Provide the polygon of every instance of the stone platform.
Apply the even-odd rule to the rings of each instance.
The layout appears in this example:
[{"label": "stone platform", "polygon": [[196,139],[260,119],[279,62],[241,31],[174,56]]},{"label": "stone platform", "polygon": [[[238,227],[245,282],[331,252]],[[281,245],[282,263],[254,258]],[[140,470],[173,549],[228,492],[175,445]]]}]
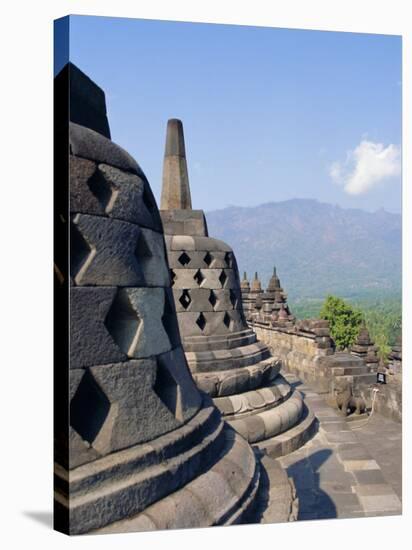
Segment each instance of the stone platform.
[{"label": "stone platform", "polygon": [[397,515],[402,513],[401,494],[401,426],[397,423],[374,414],[369,421],[349,422],[334,409],[327,404],[324,398],[299,381],[294,375],[285,374],[285,378],[303,394],[305,402],[318,418],[318,430],[315,436],[302,447],[289,455],[279,458],[279,462],[293,480],[299,502],[298,520],[364,517],[382,515]]}]

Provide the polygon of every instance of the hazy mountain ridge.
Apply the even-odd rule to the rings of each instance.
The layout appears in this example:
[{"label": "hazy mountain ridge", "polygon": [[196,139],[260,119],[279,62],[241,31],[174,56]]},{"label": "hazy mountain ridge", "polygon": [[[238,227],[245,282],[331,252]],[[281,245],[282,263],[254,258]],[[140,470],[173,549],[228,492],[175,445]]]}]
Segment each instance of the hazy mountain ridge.
[{"label": "hazy mountain ridge", "polygon": [[356,209],[347,209],[309,199],[295,199],[276,203],[269,203],[254,207],[231,207],[207,213],[209,234],[225,241],[232,246],[236,254],[240,271],[246,270],[250,278],[257,270],[262,281],[266,283],[275,264],[284,287],[293,299],[301,297],[321,297],[330,292],[344,296],[359,295],[366,293],[384,293],[399,292],[401,285],[401,216],[382,210],[372,213]]}]

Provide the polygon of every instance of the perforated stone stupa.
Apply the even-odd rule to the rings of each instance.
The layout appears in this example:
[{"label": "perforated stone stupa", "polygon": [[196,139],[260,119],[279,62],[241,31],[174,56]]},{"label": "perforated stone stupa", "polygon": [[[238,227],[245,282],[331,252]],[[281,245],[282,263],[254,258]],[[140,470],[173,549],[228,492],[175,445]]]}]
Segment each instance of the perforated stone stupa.
[{"label": "perforated stone stupa", "polygon": [[269,323],[273,326],[292,326],[296,319],[292,314],[287,303],[287,294],[281,286],[279,278],[276,271],[276,267],[274,267],[273,272],[268,284],[267,289],[263,291],[257,271],[250,285],[248,281],[246,271],[241,284],[241,290],[243,307],[245,311],[247,321],[257,321]]},{"label": "perforated stone stupa", "polygon": [[[58,270],[62,294],[70,290],[70,410],[68,447],[64,427],[57,433],[55,475],[56,524],[61,527],[70,521],[70,533],[107,532],[230,524],[240,522],[252,504],[259,485],[259,465],[249,444],[225,423],[209,397],[199,392],[192,379],[180,341],[160,216],[147,180],[140,167],[130,155],[102,134],[78,123],[70,123],[69,145],[70,149],[70,212],[58,212],[62,227],[69,223],[71,244],[69,274],[61,264]],[[74,72],[78,84],[85,80],[89,90],[100,96],[103,92],[73,65],[64,70]],[[268,360],[257,372],[257,376],[273,363]],[[267,353],[257,346],[253,353],[263,357]],[[248,340],[253,341],[250,331],[246,331]],[[221,250],[221,264],[226,252]]]},{"label": "perforated stone stupa", "polygon": [[[263,342],[258,341],[255,334],[247,325],[242,306],[241,289],[236,259],[230,246],[219,240],[209,237],[203,210],[192,210],[182,125],[180,120],[173,119],[168,121],[166,141],[161,211],[172,281],[172,286],[180,332],[189,366],[198,387],[211,396],[225,419],[250,442],[272,452],[273,456],[289,452],[304,442],[309,433],[313,418],[304,407],[300,393],[292,388],[280,374],[281,363]],[[279,289],[275,287],[269,297],[273,302]],[[259,293],[252,283],[251,292]]]}]

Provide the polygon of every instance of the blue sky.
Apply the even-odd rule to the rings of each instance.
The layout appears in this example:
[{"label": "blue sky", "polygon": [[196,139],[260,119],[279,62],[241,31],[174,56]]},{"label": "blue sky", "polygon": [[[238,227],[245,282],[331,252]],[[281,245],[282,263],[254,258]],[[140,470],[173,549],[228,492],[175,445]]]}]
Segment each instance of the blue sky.
[{"label": "blue sky", "polygon": [[312,198],[348,207],[399,212],[401,207],[400,149],[401,143],[401,38],[394,36],[170,22],[115,18],[72,16],[70,20],[70,59],[105,90],[112,139],[131,153],[143,168],[158,200],[160,195],[166,122],[170,118],[181,118],[184,125],[193,207],[210,210],[232,205],[246,206],[295,198]]}]

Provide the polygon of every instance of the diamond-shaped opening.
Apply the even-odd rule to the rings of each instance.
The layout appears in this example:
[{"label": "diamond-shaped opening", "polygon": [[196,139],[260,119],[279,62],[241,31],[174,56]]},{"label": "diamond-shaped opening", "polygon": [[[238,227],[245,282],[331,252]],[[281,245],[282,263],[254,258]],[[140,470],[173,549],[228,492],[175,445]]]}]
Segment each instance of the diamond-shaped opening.
[{"label": "diamond-shaped opening", "polygon": [[192,300],[191,299],[189,291],[185,289],[182,293],[179,299],[180,302],[182,306],[186,309],[188,308]]},{"label": "diamond-shaped opening", "polygon": [[183,252],[179,257],[178,260],[180,264],[184,266],[186,265],[191,261],[190,257],[185,253],[187,252]]},{"label": "diamond-shaped opening", "polygon": [[200,329],[203,331],[206,325],[206,321],[207,322],[205,317],[202,312],[200,314],[196,320],[196,322]]},{"label": "diamond-shaped opening", "polygon": [[199,268],[195,274],[193,278],[194,278],[198,285],[200,286],[202,282],[203,282],[205,278],[202,274]]},{"label": "diamond-shaped opening", "polygon": [[237,301],[237,293],[232,289],[230,289],[230,301],[234,309],[236,307]]},{"label": "diamond-shaped opening", "polygon": [[227,312],[226,311],[223,319],[223,321],[227,328],[231,327],[230,326],[231,318]]},{"label": "diamond-shaped opening", "polygon": [[232,254],[230,252],[226,252],[224,258],[224,260],[226,264],[229,268],[232,268]]},{"label": "diamond-shaped opening", "polygon": [[174,285],[176,278],[176,274],[173,269],[170,269],[170,273],[171,285],[172,286]]},{"label": "diamond-shaped opening", "polygon": [[222,287],[223,287],[227,279],[227,276],[223,269],[219,277],[219,281],[221,282]]},{"label": "diamond-shaped opening", "polygon": [[204,257],[204,262],[209,266],[210,266],[214,258],[213,257],[208,251]]},{"label": "diamond-shaped opening", "polygon": [[115,342],[123,352],[130,356],[132,356],[137,344],[138,329],[141,321],[137,313],[133,308],[130,302],[126,289],[120,289],[117,294],[105,319],[105,326]]},{"label": "diamond-shaped opening", "polygon": [[74,224],[72,220],[70,226],[71,227],[70,236],[70,272],[73,279],[76,276],[86,261],[92,250],[90,246],[85,239],[82,234],[79,230],[75,223]]},{"label": "diamond-shaped opening", "polygon": [[174,347],[180,343],[180,336],[178,328],[176,312],[172,294],[165,289],[165,296],[164,309],[162,317],[162,322],[165,330],[173,347]]},{"label": "diamond-shaped opening", "polygon": [[114,192],[116,191],[116,187],[110,182],[106,178],[98,168],[89,179],[87,183],[91,191],[105,210],[106,210],[113,197]]},{"label": "diamond-shaped opening", "polygon": [[178,411],[180,407],[179,391],[179,387],[176,381],[167,368],[158,361],[157,366],[156,380],[153,389],[163,403],[175,418],[179,416]]},{"label": "diamond-shaped opening", "polygon": [[86,441],[92,444],[100,431],[109,413],[110,407],[110,402],[88,370],[82,378],[75,394],[70,403],[70,424],[77,433]]},{"label": "diamond-shaped opening", "polygon": [[209,301],[214,308],[217,302],[217,298],[215,293],[212,289],[210,292],[209,299],[208,297]]}]

